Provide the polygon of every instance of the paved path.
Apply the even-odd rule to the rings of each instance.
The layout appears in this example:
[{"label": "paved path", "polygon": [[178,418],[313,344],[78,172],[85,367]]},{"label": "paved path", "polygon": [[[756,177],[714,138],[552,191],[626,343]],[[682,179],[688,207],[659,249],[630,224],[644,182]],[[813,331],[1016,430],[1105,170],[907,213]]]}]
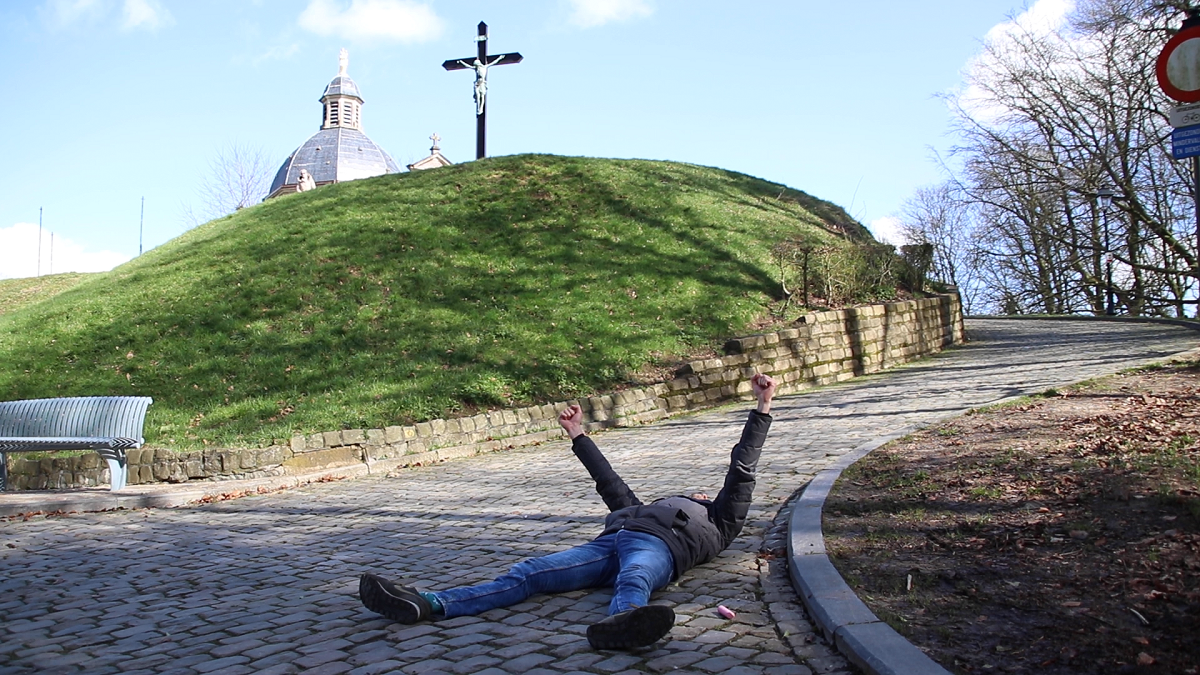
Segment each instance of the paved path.
[{"label": "paved path", "polygon": [[[790,586],[779,556],[787,520],[781,507],[816,471],[857,445],[911,425],[926,424],[1003,397],[1078,381],[1200,346],[1200,334],[1167,324],[978,320],[967,322],[974,343],[916,364],[839,386],[777,400],[751,518],[740,540],[714,562],[696,569],[654,597],[675,607],[679,620],[668,641],[636,653],[593,652],[582,635],[586,625],[602,618],[610,593],[601,590],[535,598],[506,610],[413,627],[393,624],[364,610],[355,596],[358,573],[367,569],[433,589],[488,579],[522,558],[586,541],[596,533],[605,510],[565,442],[375,477],[320,484],[208,505],[42,517],[0,523],[0,673],[433,673],[619,673],[676,671],[682,673],[849,673],[855,669],[815,633]],[[747,408],[737,406],[640,429],[607,432],[596,437],[614,465],[643,498],[703,489],[714,493]],[[720,603],[738,612],[731,622],[715,614]]]}]

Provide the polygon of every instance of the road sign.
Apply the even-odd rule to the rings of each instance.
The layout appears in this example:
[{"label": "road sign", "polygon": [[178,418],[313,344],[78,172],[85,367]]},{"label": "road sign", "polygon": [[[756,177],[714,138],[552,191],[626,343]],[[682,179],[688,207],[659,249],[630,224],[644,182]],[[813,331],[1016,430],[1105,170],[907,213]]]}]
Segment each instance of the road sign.
[{"label": "road sign", "polygon": [[1169,40],[1158,57],[1156,64],[1156,75],[1160,86],[1167,95],[1176,100],[1188,103],[1200,102],[1200,26],[1193,26],[1182,30]]},{"label": "road sign", "polygon": [[1200,125],[1196,125],[1173,130],[1172,137],[1172,154],[1175,159],[1181,159],[1192,157],[1200,156]]},{"label": "road sign", "polygon": [[1200,125],[1200,103],[1193,103],[1173,107],[1170,113],[1169,118],[1171,126],[1176,129],[1196,125]]}]

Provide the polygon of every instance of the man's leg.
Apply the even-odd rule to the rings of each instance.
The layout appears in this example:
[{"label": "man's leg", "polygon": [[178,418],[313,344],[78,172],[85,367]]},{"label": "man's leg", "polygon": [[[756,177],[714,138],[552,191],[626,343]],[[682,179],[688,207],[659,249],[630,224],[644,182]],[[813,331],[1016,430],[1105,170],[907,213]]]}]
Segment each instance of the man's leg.
[{"label": "man's leg", "polygon": [[[368,609],[403,623],[412,623],[432,618],[447,618],[481,613],[490,609],[515,604],[536,593],[549,593],[610,585],[615,577],[618,565],[613,534],[583,545],[550,555],[526,560],[513,566],[508,572],[492,582],[431,593],[420,593],[409,587],[395,585],[375,575],[365,574],[360,582],[360,598]],[[431,606],[429,598],[437,603]]]},{"label": "man's leg", "polygon": [[614,581],[614,594],[609,608],[610,616],[588,628],[587,635],[590,644],[597,649],[625,649],[651,645],[666,635],[674,625],[674,613],[669,607],[649,604],[650,593],[668,584],[674,572],[673,558],[665,543],[653,535],[622,530],[616,534],[616,549],[619,562],[619,570]]},{"label": "man's leg", "polygon": [[665,543],[656,536],[644,533],[622,530],[616,534],[616,551],[619,568],[613,585],[614,591],[609,610],[609,615],[648,605],[652,591],[665,587],[670,581],[674,572],[673,557]]},{"label": "man's leg", "polygon": [[443,605],[445,618],[467,615],[475,615],[496,607],[506,607],[520,602],[537,593],[554,593],[610,585],[617,574],[618,564],[614,535],[609,535],[573,548],[545,556],[528,559],[516,564],[505,574],[490,582],[474,586],[455,588],[431,593]]}]

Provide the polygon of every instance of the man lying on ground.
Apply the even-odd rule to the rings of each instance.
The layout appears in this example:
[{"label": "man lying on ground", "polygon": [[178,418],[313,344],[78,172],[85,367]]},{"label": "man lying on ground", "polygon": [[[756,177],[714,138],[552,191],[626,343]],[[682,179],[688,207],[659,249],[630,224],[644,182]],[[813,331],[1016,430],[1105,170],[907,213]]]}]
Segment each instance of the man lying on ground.
[{"label": "man lying on ground", "polygon": [[359,597],[367,609],[405,624],[480,613],[521,602],[532,595],[610,586],[614,589],[608,617],[588,627],[587,638],[594,649],[629,649],[653,644],[666,635],[675,623],[672,608],[649,604],[651,594],[696,565],[710,561],[727,547],[743,528],[751,502],[757,462],[772,420],[769,411],[777,384],[770,376],[755,374],[750,381],[757,401],[733,450],[722,489],[711,502],[704,493],[666,497],[644,505],[617,474],[582,428],[582,411],[576,404],[561,412],[558,421],[572,439],[572,449],[596,482],[596,489],[610,510],[603,532],[593,541],[561,552],[522,561],[494,581],[478,585],[426,592],[392,583],[376,574],[366,573],[360,577]]}]

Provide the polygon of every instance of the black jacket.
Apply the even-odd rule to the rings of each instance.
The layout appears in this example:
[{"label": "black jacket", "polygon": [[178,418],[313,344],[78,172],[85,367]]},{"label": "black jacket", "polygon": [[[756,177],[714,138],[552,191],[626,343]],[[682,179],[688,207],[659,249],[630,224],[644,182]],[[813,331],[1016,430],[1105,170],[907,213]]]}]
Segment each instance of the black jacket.
[{"label": "black jacket", "polygon": [[713,501],[696,500],[685,496],[670,497],[644,505],[614,470],[592,440],[583,434],[573,440],[573,451],[595,480],[597,491],[611,511],[601,537],[623,529],[651,534],[665,541],[673,556],[676,577],[696,565],[709,561],[726,548],[743,528],[751,502],[757,463],[772,420],[771,416],[752,410],[737,445],[733,448],[730,465],[720,492]]}]

